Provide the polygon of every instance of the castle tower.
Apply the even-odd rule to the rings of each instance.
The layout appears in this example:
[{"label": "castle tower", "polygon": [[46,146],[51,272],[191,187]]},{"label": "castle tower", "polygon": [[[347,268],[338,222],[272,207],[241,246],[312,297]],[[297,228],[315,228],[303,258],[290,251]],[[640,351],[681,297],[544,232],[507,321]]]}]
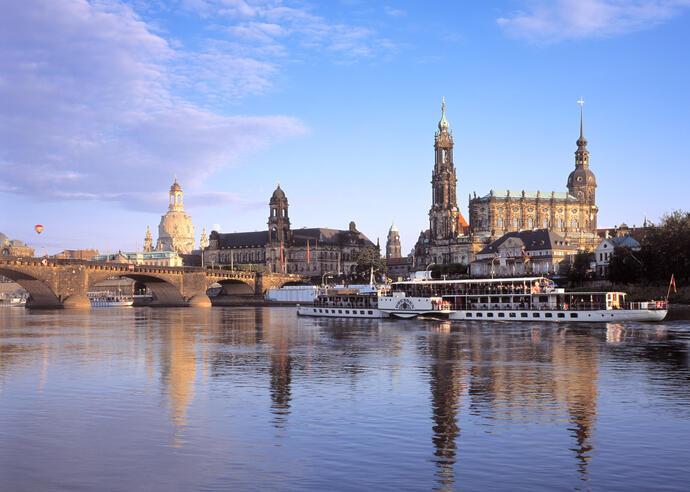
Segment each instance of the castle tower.
[{"label": "castle tower", "polygon": [[458,236],[458,211],[456,193],[456,186],[457,180],[453,160],[453,135],[451,130],[449,133],[449,125],[445,115],[445,101],[442,99],[442,116],[436,133],[434,146],[435,152],[435,163],[432,175],[432,205],[429,213],[431,237],[433,239],[450,239]]},{"label": "castle tower", "polygon": [[150,252],[152,249],[152,245],[153,241],[149,226],[147,226],[147,229],[144,241],[144,252]]},{"label": "castle tower", "polygon": [[279,183],[269,202],[270,209],[270,213],[268,221],[269,238],[269,242],[276,243],[286,243],[290,237],[290,222],[288,214],[288,201]]},{"label": "castle tower", "polygon": [[386,246],[386,259],[395,258],[401,258],[401,245],[400,241],[399,232],[393,221],[389,231]]},{"label": "castle tower", "polygon": [[194,248],[194,229],[191,218],[184,212],[183,201],[183,192],[175,177],[174,182],[169,191],[169,209],[167,213],[161,217],[156,248],[158,250],[174,251],[180,254],[189,254]]},{"label": "castle tower", "polygon": [[596,218],[598,210],[595,199],[596,179],[593,172],[589,168],[589,152],[587,149],[587,141],[583,135],[583,102],[582,97],[578,102],[581,106],[580,136],[576,142],[577,146],[575,153],[575,169],[570,173],[567,183],[567,187],[570,194],[577,198],[582,208],[582,218],[581,222],[585,231],[590,232],[596,231]]}]

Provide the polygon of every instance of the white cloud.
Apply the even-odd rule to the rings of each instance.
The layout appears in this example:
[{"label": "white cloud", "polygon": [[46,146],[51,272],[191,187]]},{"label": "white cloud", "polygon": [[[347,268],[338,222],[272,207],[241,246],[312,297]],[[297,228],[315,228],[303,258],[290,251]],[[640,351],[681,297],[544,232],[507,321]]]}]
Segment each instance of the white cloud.
[{"label": "white cloud", "polygon": [[101,199],[121,201],[130,206],[146,202],[147,190],[159,188],[161,177],[177,173],[187,186],[199,186],[208,175],[232,163],[238,154],[304,132],[303,124],[293,118],[278,115],[265,117],[223,116],[199,107],[179,96],[181,89],[203,94],[207,99],[237,97],[267,90],[275,67],[269,63],[217,50],[194,55],[176,50],[125,5],[117,1],[55,0],[27,0],[5,3],[0,21],[0,140],[0,191],[52,199]]},{"label": "white cloud", "polygon": [[527,39],[534,42],[554,42],[569,39],[608,36],[648,28],[682,13],[685,8],[690,7],[690,0],[534,0],[529,2],[526,10],[516,12],[508,16],[497,19],[498,24],[508,35]]}]

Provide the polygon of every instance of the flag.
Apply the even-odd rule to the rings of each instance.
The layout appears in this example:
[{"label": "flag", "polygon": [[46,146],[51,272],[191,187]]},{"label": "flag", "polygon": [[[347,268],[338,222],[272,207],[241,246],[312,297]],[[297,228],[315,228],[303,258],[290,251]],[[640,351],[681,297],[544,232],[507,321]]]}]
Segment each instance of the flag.
[{"label": "flag", "polygon": [[307,254],[306,252],[307,263],[310,264],[310,254],[309,239],[307,242]]},{"label": "flag", "polygon": [[280,264],[283,265],[284,263],[284,257],[283,244],[281,241],[280,248]]},{"label": "flag", "polygon": [[671,283],[673,287],[674,293],[677,293],[676,284],[675,279],[673,274],[672,273],[671,282]]}]

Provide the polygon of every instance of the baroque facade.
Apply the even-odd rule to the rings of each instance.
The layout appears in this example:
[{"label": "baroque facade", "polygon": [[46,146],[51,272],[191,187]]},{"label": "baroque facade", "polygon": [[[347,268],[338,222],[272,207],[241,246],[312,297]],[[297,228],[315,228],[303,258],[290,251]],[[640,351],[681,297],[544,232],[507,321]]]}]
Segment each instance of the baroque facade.
[{"label": "baroque facade", "polygon": [[598,244],[596,230],[598,208],[595,199],[596,179],[589,167],[589,153],[583,133],[582,100],[581,105],[580,132],[575,153],[575,168],[567,178],[567,192],[557,192],[493,190],[483,196],[469,195],[469,225],[457,208],[456,187],[457,179],[453,159],[453,134],[445,115],[445,102],[442,103],[442,114],[434,140],[435,161],[432,176],[432,205],[429,213],[430,229],[421,232],[415,247],[415,268],[421,269],[433,263],[445,264],[452,263],[468,264],[475,260],[476,254],[490,242],[510,232],[541,229],[559,233],[570,244],[582,249],[592,249]]},{"label": "baroque facade", "polygon": [[589,153],[583,133],[582,106],[581,107],[580,136],[576,142],[577,148],[575,152],[575,168],[567,178],[567,192],[556,192],[493,190],[481,197],[474,196],[469,198],[470,226],[472,233],[499,237],[509,232],[526,230],[543,229],[557,232],[562,235],[571,243],[582,249],[593,249],[597,243],[597,216],[598,210],[595,199],[596,179],[589,167]]},{"label": "baroque facade", "polygon": [[357,230],[354,222],[350,222],[348,230],[321,228],[311,228],[291,229],[289,213],[289,202],[279,184],[269,200],[268,228],[264,231],[232,233],[211,232],[208,247],[203,250],[204,263],[208,265],[218,265],[233,268],[258,269],[270,272],[295,273],[313,277],[325,275],[350,275],[355,272],[357,255],[366,246],[375,246],[366,236]]}]

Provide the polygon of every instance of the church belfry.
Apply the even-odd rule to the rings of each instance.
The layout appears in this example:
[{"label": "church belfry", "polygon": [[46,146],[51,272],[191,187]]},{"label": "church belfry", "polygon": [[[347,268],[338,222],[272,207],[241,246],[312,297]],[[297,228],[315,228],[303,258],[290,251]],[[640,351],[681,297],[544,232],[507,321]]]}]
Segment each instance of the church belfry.
[{"label": "church belfry", "polygon": [[587,149],[587,141],[583,135],[583,106],[584,102],[581,97],[578,102],[581,107],[580,130],[580,136],[576,142],[577,146],[575,153],[575,169],[570,173],[567,183],[568,192],[577,199],[582,206],[582,223],[587,230],[591,229],[596,230],[596,217],[598,209],[596,206],[595,194],[595,190],[597,186],[595,175],[589,168],[589,152]]},{"label": "church belfry", "polygon": [[270,215],[268,221],[269,242],[278,243],[284,243],[289,241],[290,227],[290,222],[288,214],[288,201],[279,183],[271,198],[269,203],[270,207]]},{"label": "church belfry", "polygon": [[445,100],[442,100],[442,116],[439,122],[434,144],[435,154],[435,163],[432,175],[432,205],[429,213],[431,238],[436,239],[450,239],[458,236],[458,211],[456,193],[457,178],[453,162],[453,138],[452,129],[449,133],[449,125],[445,113]]}]

